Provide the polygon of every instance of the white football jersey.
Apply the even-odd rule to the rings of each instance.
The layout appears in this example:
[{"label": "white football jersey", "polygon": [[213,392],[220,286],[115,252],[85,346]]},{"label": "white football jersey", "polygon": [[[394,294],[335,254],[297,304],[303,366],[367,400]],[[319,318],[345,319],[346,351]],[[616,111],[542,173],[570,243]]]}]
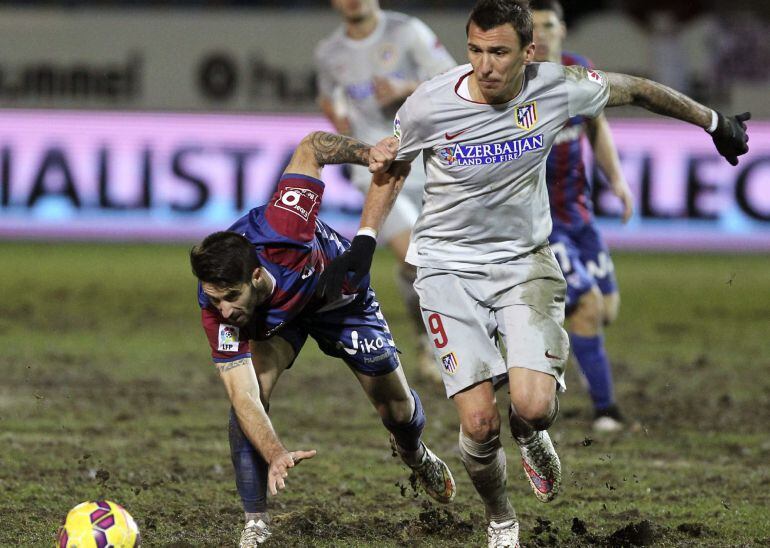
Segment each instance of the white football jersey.
[{"label": "white football jersey", "polygon": [[[386,77],[397,86],[399,82],[424,81],[455,66],[455,61],[430,28],[417,18],[394,12],[382,11],[375,29],[372,34],[362,40],[355,40],[347,37],[344,24],[317,46],[315,53],[318,86],[320,95],[335,101],[337,109],[343,111],[350,121],[352,136],[366,143],[373,144],[392,133],[392,121],[399,105],[389,108],[382,108],[375,97],[374,77]],[[366,168],[354,166],[366,180],[367,186],[371,176]]]},{"label": "white football jersey", "polygon": [[551,63],[534,63],[527,66],[521,91],[513,100],[501,105],[482,104],[462,98],[456,91],[472,71],[471,65],[463,65],[422,84],[400,109],[394,121],[394,133],[401,140],[397,159],[411,161],[422,151],[426,174],[423,209],[413,231],[407,261],[418,266],[463,270],[479,264],[505,263],[546,243],[552,227],[545,176],[546,160],[556,135],[571,116],[595,117],[601,113],[609,97],[609,87],[604,73],[579,66],[567,67]]}]

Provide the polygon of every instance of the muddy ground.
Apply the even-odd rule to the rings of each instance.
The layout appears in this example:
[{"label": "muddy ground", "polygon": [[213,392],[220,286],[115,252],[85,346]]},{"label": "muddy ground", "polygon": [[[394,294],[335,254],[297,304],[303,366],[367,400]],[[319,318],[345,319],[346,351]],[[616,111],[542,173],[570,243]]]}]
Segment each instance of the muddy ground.
[{"label": "muddy ground", "polygon": [[[226,436],[228,402],[208,359],[183,246],[124,246],[0,244],[3,267],[0,307],[0,372],[0,546],[51,546],[56,528],[70,507],[83,500],[107,497],[122,503],[137,519],[147,546],[234,546],[242,519],[232,479]],[[607,331],[607,345],[614,364],[618,397],[635,428],[615,436],[592,433],[587,397],[574,367],[570,368],[560,419],[551,431],[564,465],[563,491],[554,503],[542,506],[530,493],[509,437],[509,490],[521,522],[522,546],[770,546],[769,497],[770,337],[770,265],[761,257],[719,256],[655,256],[615,254],[623,298],[621,319]],[[385,432],[351,374],[342,365],[323,356],[310,341],[294,367],[280,381],[270,409],[276,427],[291,449],[317,448],[319,455],[291,472],[286,491],[271,500],[274,525],[273,546],[483,546],[486,539],[483,512],[456,452],[456,414],[440,387],[414,380],[429,417],[424,439],[453,468],[458,486],[457,500],[449,506],[435,505],[409,483],[409,474],[391,454]],[[400,346],[408,375],[415,345],[391,281],[392,262],[382,253],[375,264],[375,286]]]}]

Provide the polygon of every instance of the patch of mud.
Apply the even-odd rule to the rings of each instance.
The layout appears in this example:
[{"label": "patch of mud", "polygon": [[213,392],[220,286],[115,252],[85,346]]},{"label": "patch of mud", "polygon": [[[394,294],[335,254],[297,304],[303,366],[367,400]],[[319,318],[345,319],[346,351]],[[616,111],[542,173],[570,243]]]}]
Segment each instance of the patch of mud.
[{"label": "patch of mud", "polygon": [[361,517],[354,523],[339,520],[339,515],[322,508],[314,508],[292,513],[276,516],[273,539],[280,546],[282,541],[291,539],[292,543],[307,546],[313,545],[320,540],[329,540],[368,541],[375,544],[379,541],[396,541],[406,545],[419,543],[418,539],[427,537],[450,540],[462,543],[463,538],[468,539],[473,532],[472,522],[460,518],[454,512],[442,507],[437,507],[425,500],[417,517],[400,521],[390,521],[382,517]]},{"label": "patch of mud", "polygon": [[662,529],[648,520],[644,520],[637,523],[633,523],[625,526],[617,530],[607,538],[607,544],[611,546],[624,547],[622,548],[637,546],[649,546],[661,539],[663,535]]},{"label": "patch of mud", "polygon": [[696,538],[700,538],[706,536],[714,534],[714,531],[709,528],[703,524],[695,522],[696,523],[683,523],[677,526],[676,530],[681,533],[690,537]]}]

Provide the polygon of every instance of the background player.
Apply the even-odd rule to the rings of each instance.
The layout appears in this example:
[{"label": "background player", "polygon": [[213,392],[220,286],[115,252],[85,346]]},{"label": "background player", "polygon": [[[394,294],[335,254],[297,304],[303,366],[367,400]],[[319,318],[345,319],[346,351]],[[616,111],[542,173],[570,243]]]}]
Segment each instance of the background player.
[{"label": "background player", "polygon": [[[292,365],[309,334],[326,354],[341,358],[353,371],[391,435],[391,443],[430,495],[440,502],[448,502],[454,497],[454,482],[448,468],[420,441],[425,419],[418,394],[409,388],[399,361],[396,347],[367,277],[345,284],[345,294],[331,301],[313,296],[319,277],[328,262],[346,250],[349,242],[317,218],[325,185],[319,178],[323,164],[353,162],[376,169],[386,157],[393,159],[396,147],[393,137],[374,148],[347,137],[315,131],[299,144],[272,198],[266,205],[253,209],[234,223],[227,232],[213,233],[190,251],[191,266],[199,282],[198,300],[202,310],[202,323],[211,347],[212,356],[232,404],[229,426],[229,439],[237,486],[247,518],[239,546],[247,548],[264,542],[270,536],[266,497],[268,487],[273,495],[283,487],[289,469],[301,460],[315,456],[315,451],[288,451],[275,433],[267,413],[271,393],[281,373]],[[372,253],[376,243],[370,238]]]},{"label": "background player", "polygon": [[[318,78],[319,106],[339,133],[353,136],[365,142],[374,142],[391,132],[393,117],[403,102],[421,82],[456,65],[454,60],[430,29],[419,19],[399,13],[381,10],[377,0],[333,0],[332,4],[342,16],[344,24],[318,45],[315,55]],[[439,381],[440,376],[422,326],[418,300],[413,287],[415,268],[405,262],[411,231],[421,208],[425,176],[423,166],[415,164],[407,181],[379,235],[379,239],[387,244],[400,262],[397,278],[399,290],[420,341],[418,371],[421,376]],[[365,194],[372,179],[368,170],[360,166],[352,166],[351,177],[355,186]]]},{"label": "background player", "polygon": [[[544,503],[554,499],[560,488],[561,472],[560,462],[546,431],[558,414],[557,388],[564,389],[564,368],[569,350],[568,337],[562,328],[566,283],[548,244],[551,224],[545,176],[546,158],[560,129],[573,116],[597,117],[605,106],[634,105],[697,125],[710,133],[718,152],[734,165],[748,149],[744,114],[728,118],[663,85],[642,78],[550,63],[533,63],[532,15],[527,0],[478,0],[466,26],[469,63],[422,84],[401,107],[393,126],[401,147],[388,176],[374,176],[360,221],[367,230],[377,230],[385,217],[402,180],[401,168],[422,152],[427,170],[424,207],[414,230],[407,260],[418,266],[417,289],[426,327],[433,336],[436,355],[440,360],[447,394],[454,402],[460,418],[459,451],[470,478],[485,505],[489,546],[518,546],[519,522],[506,494],[506,462],[500,439],[500,420],[491,379],[507,372],[510,386],[509,425],[535,496]],[[349,251],[330,263],[319,285],[319,292],[333,296],[339,293],[341,273],[365,274],[371,262],[371,237],[361,234],[355,238]],[[506,345],[505,359],[497,345],[498,333]]]},{"label": "background player", "polygon": [[[612,261],[594,220],[591,185],[586,175],[583,159],[582,138],[586,132],[598,164],[606,176],[612,190],[622,200],[624,223],[633,214],[633,199],[624,177],[605,115],[600,113],[596,118],[572,117],[557,135],[547,161],[546,175],[553,228],[549,241],[567,282],[567,292],[565,308],[572,351],[587,383],[594,407],[594,429],[598,431],[615,431],[623,428],[623,419],[614,398],[611,366],[604,346],[603,327],[617,318],[620,300]],[[579,55],[561,51],[566,32],[562,7],[558,0],[533,0],[530,4],[533,14],[534,60],[594,68],[588,59]]]}]

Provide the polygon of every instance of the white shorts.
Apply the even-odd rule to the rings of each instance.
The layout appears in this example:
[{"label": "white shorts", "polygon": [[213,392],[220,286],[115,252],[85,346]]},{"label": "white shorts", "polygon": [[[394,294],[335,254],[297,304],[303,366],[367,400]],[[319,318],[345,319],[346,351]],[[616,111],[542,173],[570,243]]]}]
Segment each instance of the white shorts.
[{"label": "white shorts", "polygon": [[[492,377],[507,373],[508,369],[518,367],[544,372],[555,377],[561,391],[565,389],[564,371],[569,352],[569,339],[563,327],[566,284],[552,251],[547,245],[510,263],[484,265],[465,271],[418,267],[415,288],[419,296],[423,318],[444,383],[448,398],[460,391]],[[504,359],[499,340],[504,343],[506,354]]]},{"label": "white shorts", "polygon": [[[423,191],[425,182],[424,169],[421,160],[415,160],[412,165],[412,169],[378,235],[378,242],[384,244],[397,235],[403,232],[410,232],[417,220],[422,208]],[[372,177],[367,168],[360,166],[351,166],[351,178],[353,185],[365,195],[368,191]]]}]

